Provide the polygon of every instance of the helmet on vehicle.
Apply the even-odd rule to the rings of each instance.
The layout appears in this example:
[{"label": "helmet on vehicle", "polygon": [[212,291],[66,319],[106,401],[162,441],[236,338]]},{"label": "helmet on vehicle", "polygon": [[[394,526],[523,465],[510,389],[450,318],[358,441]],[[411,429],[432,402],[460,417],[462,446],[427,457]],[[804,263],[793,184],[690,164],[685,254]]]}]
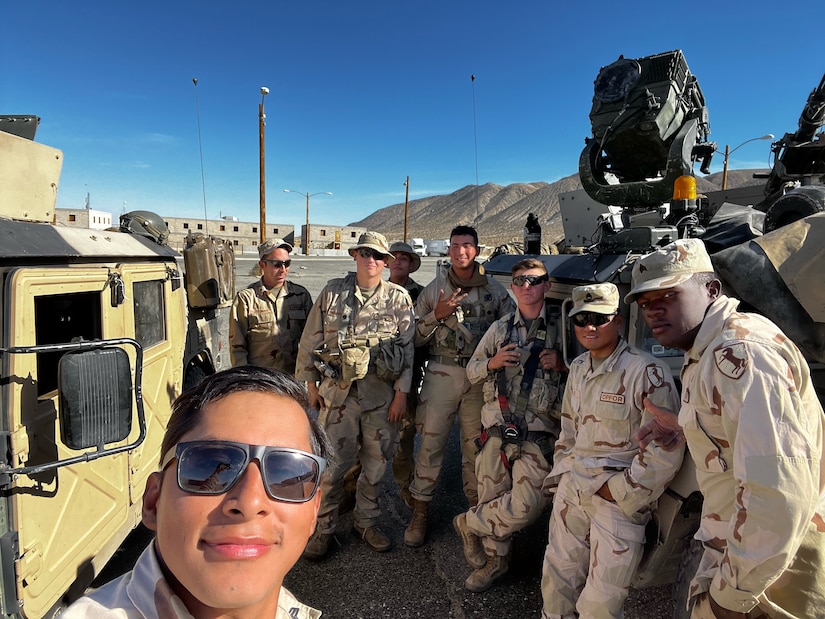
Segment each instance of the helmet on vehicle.
[{"label": "helmet on vehicle", "polygon": [[149,238],[161,245],[166,245],[169,234],[166,224],[162,218],[155,213],[148,211],[133,211],[120,216],[120,231],[141,235]]}]

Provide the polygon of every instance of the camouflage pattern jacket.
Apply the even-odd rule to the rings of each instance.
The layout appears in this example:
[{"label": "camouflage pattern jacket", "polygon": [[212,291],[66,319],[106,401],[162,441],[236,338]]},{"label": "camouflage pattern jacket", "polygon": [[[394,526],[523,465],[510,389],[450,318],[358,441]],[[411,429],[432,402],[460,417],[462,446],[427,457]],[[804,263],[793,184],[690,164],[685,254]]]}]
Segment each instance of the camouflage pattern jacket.
[{"label": "camouflage pattern jacket", "polygon": [[[153,619],[193,619],[182,601],[172,590],[162,573],[154,548],[153,542],[143,552],[138,559],[133,570],[97,589],[73,604],[59,616],[69,619],[119,619],[130,618]],[[280,591],[277,613],[274,619],[318,619],[322,613],[301,603],[286,589],[282,587]]]},{"label": "camouflage pattern jacket", "polygon": [[470,288],[464,292],[469,294],[461,303],[460,315],[455,314],[440,322],[435,318],[434,310],[438,303],[440,291],[443,290],[445,297],[453,294],[454,288],[442,271],[420,294],[415,306],[417,319],[415,341],[416,346],[427,346],[430,357],[435,355],[460,358],[465,362],[469,359],[480,339],[494,321],[516,310],[516,304],[505,288],[490,275],[486,275],[487,285]]},{"label": "camouflage pattern jacket", "polygon": [[[823,410],[812,385],[807,363],[798,349],[773,323],[759,315],[736,312],[738,300],[722,296],[710,305],[691,349],[686,353],[681,375],[683,387],[679,416],[697,472],[697,479],[705,500],[697,539],[705,543],[705,555],[690,589],[692,594],[708,590],[721,606],[747,613],[760,601],[756,599],[784,571],[797,552],[813,521],[825,536],[825,495],[823,491]],[[791,597],[804,597],[812,588],[809,578],[825,571],[821,563],[783,576]]]},{"label": "camouflage pattern jacket", "polygon": [[[334,352],[340,350],[341,343],[351,336],[392,337],[403,350],[404,358],[404,369],[391,386],[396,391],[410,393],[412,377],[413,343],[415,318],[410,297],[405,289],[387,281],[380,281],[374,294],[368,299],[364,299],[357,285],[356,274],[351,271],[346,277],[330,280],[321,292],[310,312],[300,343],[296,368],[296,379],[307,381],[320,381],[319,392],[329,407],[342,404],[353,383],[343,383],[321,372],[316,365],[319,358],[315,351],[322,349]],[[359,382],[365,387],[358,392],[363,406],[369,408],[368,400],[372,387],[381,392],[375,394],[378,400],[384,400],[382,385],[386,385],[372,369],[374,360],[370,364],[371,371]]]},{"label": "camouflage pattern jacket", "polygon": [[646,397],[659,407],[675,411],[678,404],[678,393],[669,368],[651,356],[630,346],[624,339],[620,339],[616,349],[593,370],[589,351],[573,359],[566,384],[562,406],[561,433],[555,445],[554,465],[548,479],[555,478],[569,472],[582,493],[593,496],[606,481],[615,501],[625,514],[630,515],[654,504],[681,465],[684,455],[683,449],[667,452],[652,443],[641,453],[634,433],[652,417],[644,410],[643,401]]},{"label": "camouflage pattern jacket", "polygon": [[267,289],[262,280],[258,280],[237,294],[232,307],[230,319],[230,353],[233,367],[250,364],[285,371],[294,375],[298,346],[312,303],[310,293],[303,286],[287,281],[277,293]]},{"label": "camouflage pattern jacket", "polygon": [[[511,414],[516,413],[524,371],[524,363],[529,355],[529,350],[541,331],[546,332],[544,348],[554,348],[560,329],[554,324],[548,326],[544,307],[541,315],[532,322],[529,331],[518,310],[494,322],[482,338],[466,368],[469,381],[474,384],[484,381],[484,403],[481,413],[482,425],[486,428],[502,425],[505,421],[498,399],[497,372],[488,372],[487,363],[501,347],[511,342],[517,343],[522,353],[522,363],[515,367],[504,367],[507,386],[507,396]],[[559,431],[559,414],[560,374],[554,370],[543,370],[539,364],[525,403],[522,415],[527,431],[547,432],[556,437]],[[513,320],[510,330],[511,316]]]}]

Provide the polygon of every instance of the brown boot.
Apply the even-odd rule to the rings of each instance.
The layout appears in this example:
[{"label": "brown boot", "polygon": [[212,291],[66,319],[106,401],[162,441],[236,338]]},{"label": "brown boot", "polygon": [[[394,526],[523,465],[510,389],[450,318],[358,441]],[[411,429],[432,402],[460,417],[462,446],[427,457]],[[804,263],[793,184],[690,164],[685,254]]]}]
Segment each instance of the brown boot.
[{"label": "brown boot", "polygon": [[404,540],[406,545],[412,547],[418,547],[424,544],[426,534],[429,503],[427,502],[418,500],[413,498],[413,512],[411,521],[406,530],[405,529]]},{"label": "brown boot", "polygon": [[478,536],[469,529],[465,513],[456,515],[453,521],[454,528],[461,538],[465,557],[470,566],[475,569],[479,569],[485,566],[487,559],[480,537]]},{"label": "brown boot", "polygon": [[486,563],[483,567],[474,571],[465,581],[465,588],[470,591],[475,592],[483,592],[490,588],[493,582],[508,572],[508,557],[496,555],[490,556],[488,554]]}]

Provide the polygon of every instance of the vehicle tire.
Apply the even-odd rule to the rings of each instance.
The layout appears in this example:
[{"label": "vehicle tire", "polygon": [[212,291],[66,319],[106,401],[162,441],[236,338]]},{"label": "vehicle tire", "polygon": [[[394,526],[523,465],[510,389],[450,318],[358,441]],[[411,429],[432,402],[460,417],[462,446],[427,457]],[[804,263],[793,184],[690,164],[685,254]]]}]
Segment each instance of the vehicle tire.
[{"label": "vehicle tire", "polygon": [[819,186],[801,186],[790,191],[775,202],[766,212],[763,230],[766,234],[783,226],[813,214],[819,213],[825,210],[825,189]]},{"label": "vehicle tire", "polygon": [[673,619],[690,619],[691,609],[686,609],[686,605],[689,595],[691,582],[697,570],[704,551],[702,543],[696,539],[692,539],[682,554],[679,571],[676,582],[674,584],[674,606]]}]

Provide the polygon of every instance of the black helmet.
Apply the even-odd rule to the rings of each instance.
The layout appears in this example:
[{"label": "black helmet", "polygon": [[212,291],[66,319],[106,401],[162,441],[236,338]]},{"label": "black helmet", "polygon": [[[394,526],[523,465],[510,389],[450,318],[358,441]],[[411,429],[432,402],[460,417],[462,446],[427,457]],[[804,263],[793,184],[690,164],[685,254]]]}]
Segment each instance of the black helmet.
[{"label": "black helmet", "polygon": [[120,231],[127,232],[144,236],[149,238],[161,245],[166,245],[169,234],[166,224],[162,218],[155,213],[148,211],[134,211],[120,215]]}]

